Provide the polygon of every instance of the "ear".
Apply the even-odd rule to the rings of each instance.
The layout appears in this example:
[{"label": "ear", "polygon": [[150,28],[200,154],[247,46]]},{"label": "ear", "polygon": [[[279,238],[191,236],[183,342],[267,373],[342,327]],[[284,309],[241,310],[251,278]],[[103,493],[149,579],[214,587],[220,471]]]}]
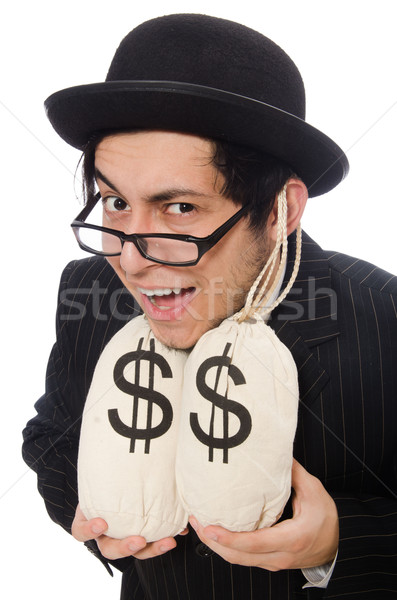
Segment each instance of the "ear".
[{"label": "ear", "polygon": [[[290,178],[287,183],[286,194],[288,207],[287,224],[287,235],[290,235],[297,227],[300,221],[307,203],[308,193],[306,186],[301,180],[294,178]],[[268,219],[268,234],[273,241],[276,241],[277,237],[278,207],[276,201]]]}]

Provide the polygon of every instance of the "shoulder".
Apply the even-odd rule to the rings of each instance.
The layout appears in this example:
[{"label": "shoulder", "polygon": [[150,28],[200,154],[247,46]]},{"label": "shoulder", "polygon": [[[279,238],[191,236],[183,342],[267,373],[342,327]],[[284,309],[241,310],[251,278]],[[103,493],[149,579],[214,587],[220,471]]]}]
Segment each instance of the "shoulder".
[{"label": "shoulder", "polygon": [[74,287],[78,289],[84,287],[97,280],[110,282],[114,280],[120,282],[114,272],[105,258],[96,256],[72,261],[64,268],[61,278],[61,287]]},{"label": "shoulder", "polygon": [[102,329],[106,330],[106,335],[113,333],[134,316],[140,312],[139,308],[134,299],[105,258],[93,256],[85,259],[71,261],[62,272],[59,290],[58,303],[58,318],[62,323],[67,324],[69,329],[74,326],[80,332],[84,330]]},{"label": "shoulder", "polygon": [[[336,292],[337,302],[338,323],[341,328],[343,322],[347,328],[354,326],[356,334],[363,338],[374,334],[374,344],[382,339],[382,346],[394,352],[397,350],[395,339],[397,332],[397,277],[390,273],[364,260],[341,253],[329,251],[325,253],[328,263],[332,290]],[[364,339],[370,340],[370,336]]]},{"label": "shoulder", "polygon": [[[304,340],[330,338],[344,323],[348,329],[352,322],[359,322],[376,329],[378,327],[395,328],[397,321],[397,277],[366,261],[335,251],[325,251],[303,231],[302,242],[302,254],[299,272],[293,288],[279,309],[279,318],[294,320],[294,324],[299,330]],[[291,239],[291,258],[294,257],[294,239]],[[293,258],[290,259],[288,269],[292,268]],[[299,314],[291,317],[295,312]],[[285,278],[288,280],[288,271]]]},{"label": "shoulder", "polygon": [[397,296],[397,277],[394,275],[364,260],[338,252],[332,251],[324,251],[331,273],[340,277],[350,281],[352,285],[371,289],[386,294]]},{"label": "shoulder", "polygon": [[[337,251],[329,250],[324,250],[305,232],[302,233],[302,251],[301,264],[299,276],[305,276],[315,275],[325,281],[329,276],[332,283],[340,282],[351,286],[357,288],[372,290],[380,293],[395,296],[397,293],[397,277],[377,266],[366,261]],[[292,252],[292,256],[294,254],[296,241],[293,237],[291,240]]]},{"label": "shoulder", "polygon": [[57,315],[57,342],[69,379],[78,390],[79,396],[85,397],[97,362],[102,351],[111,338],[125,325],[141,311],[130,293],[124,286],[106,259],[99,257],[90,257],[86,259],[71,261],[63,270],[59,292]]}]

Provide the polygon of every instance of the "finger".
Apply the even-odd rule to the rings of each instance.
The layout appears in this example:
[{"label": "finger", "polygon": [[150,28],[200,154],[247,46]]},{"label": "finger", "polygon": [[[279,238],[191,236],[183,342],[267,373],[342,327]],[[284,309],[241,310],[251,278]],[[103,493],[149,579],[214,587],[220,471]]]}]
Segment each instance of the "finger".
[{"label": "finger", "polygon": [[[237,564],[242,566],[246,566],[264,568],[270,571],[276,571],[283,567],[279,566],[285,558],[285,553],[272,551],[264,552],[261,544],[258,549],[256,546],[257,540],[253,544],[252,539],[258,537],[256,532],[239,533],[229,532],[220,527],[211,526],[204,528],[198,524],[197,533],[201,540],[218,555],[231,564]],[[212,534],[216,532],[218,534],[215,541]],[[205,537],[208,532],[210,537]],[[191,517],[190,521],[194,521]],[[247,536],[251,536],[249,540]]]},{"label": "finger", "polygon": [[146,543],[146,540],[140,536],[131,536],[122,540],[115,539],[106,536],[102,536],[97,539],[97,544],[102,555],[109,560],[114,560],[130,556],[133,556],[138,559],[143,560],[164,554],[176,547],[176,542],[174,538],[166,538],[150,543]]},{"label": "finger", "polygon": [[[245,532],[231,532],[219,526],[208,526],[204,528],[200,525],[194,517],[190,517],[189,521],[202,541],[212,549],[218,553],[219,545],[242,553],[269,553],[283,551],[288,542],[288,530],[284,524],[289,521],[281,522],[273,527],[260,529],[255,531]],[[217,544],[218,551],[213,547],[213,543]]]},{"label": "finger", "polygon": [[293,462],[291,476],[291,485],[296,492],[304,495],[308,497],[311,497],[313,493],[323,489],[323,486],[318,478],[313,475],[306,470],[299,462],[294,459]]},{"label": "finger", "polygon": [[96,539],[106,531],[108,527],[107,522],[100,518],[88,520],[85,517],[81,509],[78,504],[76,510],[75,517],[73,521],[71,531],[74,538],[79,541],[84,542],[92,539]]},{"label": "finger", "polygon": [[[145,548],[138,552],[134,553],[134,557],[140,560],[162,555],[176,547],[177,543],[175,539],[171,537],[167,537],[157,541],[149,543]],[[188,526],[177,535],[187,535],[189,532]]]},{"label": "finger", "polygon": [[301,464],[295,459],[293,459],[292,469],[291,474],[291,486],[296,490],[303,486],[305,483],[311,476]]},{"label": "finger", "polygon": [[142,536],[130,536],[122,540],[109,537],[105,535],[101,535],[96,541],[99,549],[102,555],[109,560],[114,560],[134,555],[134,556],[147,546],[146,541]]},{"label": "finger", "polygon": [[177,544],[174,538],[164,538],[162,539],[148,544],[141,550],[135,553],[134,552],[134,557],[140,560],[143,560],[154,557],[159,556],[175,548]]}]

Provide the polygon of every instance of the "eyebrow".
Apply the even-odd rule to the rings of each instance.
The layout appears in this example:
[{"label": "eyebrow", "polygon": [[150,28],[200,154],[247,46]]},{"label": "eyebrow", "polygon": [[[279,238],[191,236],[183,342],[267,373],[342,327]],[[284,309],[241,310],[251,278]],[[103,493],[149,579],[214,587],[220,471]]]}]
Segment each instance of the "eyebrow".
[{"label": "eyebrow", "polygon": [[[181,187],[183,188],[171,188],[155,194],[149,195],[144,197],[144,199],[147,203],[152,204],[172,200],[182,196],[188,196],[201,198],[205,197],[208,198],[208,195],[191,189]],[[97,168],[95,168],[95,175],[96,179],[100,179],[109,187],[119,194],[121,194],[115,185]]]},{"label": "eyebrow", "polygon": [[99,169],[95,167],[95,176],[96,180],[101,179],[107,186],[111,188],[118,193],[120,193],[115,185],[104,175],[103,175]]}]

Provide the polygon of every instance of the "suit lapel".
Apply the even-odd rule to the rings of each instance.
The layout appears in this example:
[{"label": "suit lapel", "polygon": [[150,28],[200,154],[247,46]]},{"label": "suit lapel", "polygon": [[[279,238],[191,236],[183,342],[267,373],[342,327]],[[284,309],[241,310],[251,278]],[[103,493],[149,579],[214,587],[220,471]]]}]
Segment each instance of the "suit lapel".
[{"label": "suit lapel", "polygon": [[[304,233],[302,242],[302,254],[299,272],[293,287],[287,297],[273,312],[269,324],[283,343],[288,347],[292,354],[296,363],[299,377],[300,401],[308,406],[318,396],[329,379],[328,374],[314,355],[315,347],[339,335],[337,319],[337,301],[335,293],[332,289],[327,258],[322,249]],[[292,270],[295,257],[296,237],[294,233],[289,239],[289,257],[284,284],[289,280]]]}]

